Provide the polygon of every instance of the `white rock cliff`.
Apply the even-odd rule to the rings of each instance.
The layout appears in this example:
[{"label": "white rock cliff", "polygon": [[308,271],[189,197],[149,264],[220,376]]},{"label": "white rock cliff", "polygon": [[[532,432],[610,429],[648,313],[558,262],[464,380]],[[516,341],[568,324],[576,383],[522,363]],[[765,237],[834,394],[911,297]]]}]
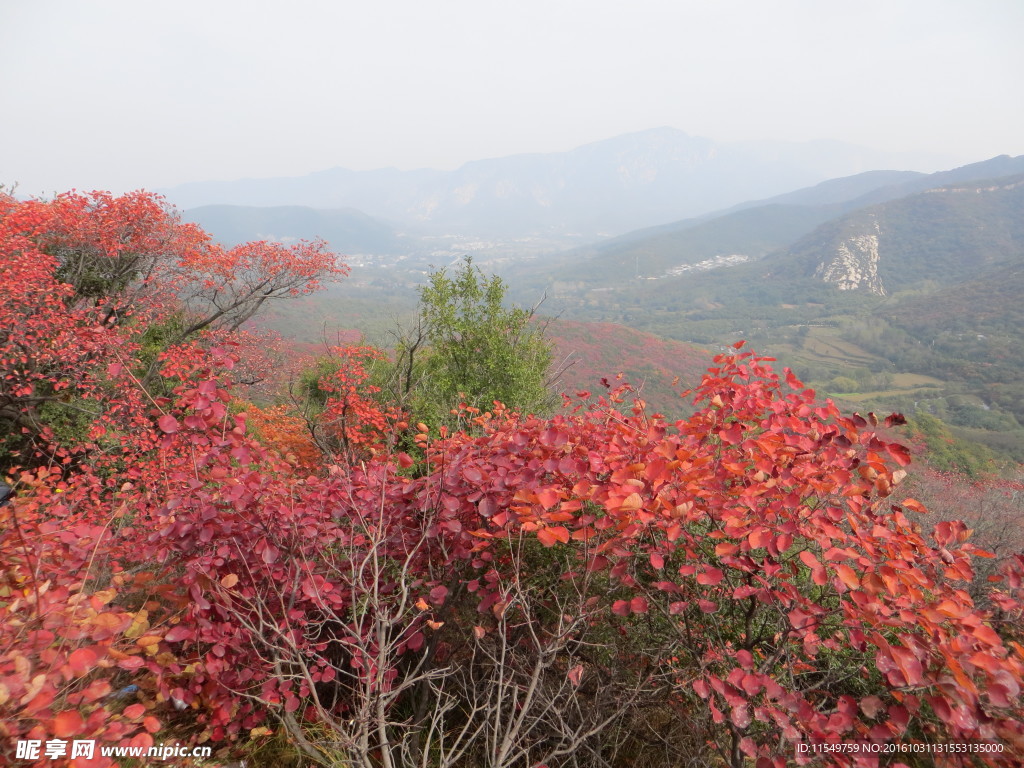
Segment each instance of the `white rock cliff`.
[{"label": "white rock cliff", "polygon": [[830,260],[822,262],[815,271],[815,277],[836,285],[839,290],[865,290],[877,295],[884,296],[886,292],[878,273],[880,228],[876,219],[873,223],[873,233],[854,235],[843,240]]}]

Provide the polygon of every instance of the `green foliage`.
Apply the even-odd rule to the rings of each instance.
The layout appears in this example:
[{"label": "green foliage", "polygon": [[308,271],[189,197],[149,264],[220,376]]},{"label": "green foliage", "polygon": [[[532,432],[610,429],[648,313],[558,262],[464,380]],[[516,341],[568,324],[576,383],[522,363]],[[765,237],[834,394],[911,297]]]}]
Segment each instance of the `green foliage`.
[{"label": "green foliage", "polygon": [[830,390],[837,392],[855,392],[858,388],[858,383],[854,379],[841,375],[833,378],[830,383]]},{"label": "green foliage", "polygon": [[984,446],[955,437],[945,423],[936,417],[924,412],[921,412],[909,419],[910,426],[924,441],[927,447],[929,464],[940,471],[957,471],[973,478],[992,470],[994,466],[994,458],[992,452]]},{"label": "green foliage", "polygon": [[398,361],[408,361],[406,385],[416,382],[410,398],[410,411],[418,419],[433,425],[451,423],[451,411],[461,403],[487,411],[498,401],[513,409],[528,413],[542,413],[551,410],[554,401],[547,387],[547,378],[552,359],[552,345],[545,339],[544,330],[531,322],[534,313],[518,307],[506,308],[503,304],[507,287],[498,275],[487,276],[467,258],[454,274],[442,269],[431,273],[428,284],[420,290],[420,322],[426,349],[417,360],[413,343],[407,341],[399,348]]},{"label": "green foliage", "polygon": [[138,279],[140,270],[140,258],[136,256],[111,256],[89,250],[58,251],[60,266],[55,273],[55,278],[61,282],[66,282],[74,287],[76,297],[100,300],[118,296],[124,293],[130,284]]},{"label": "green foliage", "polygon": [[304,412],[311,417],[319,414],[326,408],[330,393],[321,383],[341,369],[343,363],[338,359],[327,355],[316,359],[311,365],[305,368],[299,373],[295,388],[297,397],[302,404]]}]

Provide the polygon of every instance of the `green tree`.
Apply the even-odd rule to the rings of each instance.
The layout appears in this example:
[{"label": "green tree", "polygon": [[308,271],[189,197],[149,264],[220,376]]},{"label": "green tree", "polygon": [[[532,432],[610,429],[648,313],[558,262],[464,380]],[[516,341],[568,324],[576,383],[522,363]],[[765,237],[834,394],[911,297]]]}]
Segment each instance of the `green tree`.
[{"label": "green tree", "polygon": [[550,410],[555,404],[547,383],[553,356],[553,345],[546,340],[543,327],[533,321],[534,311],[504,305],[507,287],[498,275],[487,276],[468,258],[452,273],[443,268],[432,273],[427,284],[420,289],[420,303],[417,333],[399,343],[396,358],[396,388],[412,416],[433,426],[452,422],[451,411],[461,403],[487,411],[496,400],[517,411],[540,414]]}]

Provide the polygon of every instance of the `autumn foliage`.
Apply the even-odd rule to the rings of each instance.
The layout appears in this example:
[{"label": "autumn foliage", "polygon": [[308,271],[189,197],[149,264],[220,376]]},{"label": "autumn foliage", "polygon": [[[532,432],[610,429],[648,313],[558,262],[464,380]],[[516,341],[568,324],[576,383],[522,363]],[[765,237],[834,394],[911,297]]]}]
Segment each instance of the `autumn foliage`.
[{"label": "autumn foliage", "polygon": [[[1019,765],[1024,753],[1023,558],[1010,552],[976,604],[978,550],[965,524],[943,519],[928,534],[912,517],[927,514],[923,503],[896,493],[911,457],[905,448],[878,435],[885,420],[841,413],[769,361],[738,349],[717,358],[693,393],[694,415],[672,423],[649,412],[627,387],[571,397],[553,418],[464,406],[457,416],[468,429],[439,434],[427,424],[408,427],[399,409],[382,402],[367,372],[378,351],[344,347],[315,382],[323,403],[312,422],[296,412],[240,404],[236,332],[269,296],[304,292],[334,268],[316,247],[294,251],[259,243],[240,255],[220,250],[144,195],[135,202],[89,195],[50,203],[3,200],[0,243],[5,291],[0,310],[0,417],[19,437],[7,444],[4,468],[16,493],[0,514],[0,732],[8,750],[17,738],[95,738],[104,743],[147,744],[170,733],[233,752],[276,732],[311,759],[363,766],[712,765]],[[976,745],[971,754],[810,749],[838,744]],[[178,315],[162,349],[146,358],[146,332]],[[118,262],[125,255],[174,277],[174,291],[149,283],[149,269]],[[70,404],[93,414],[83,428],[61,410]],[[118,694],[131,684],[139,688],[130,704]]]}]

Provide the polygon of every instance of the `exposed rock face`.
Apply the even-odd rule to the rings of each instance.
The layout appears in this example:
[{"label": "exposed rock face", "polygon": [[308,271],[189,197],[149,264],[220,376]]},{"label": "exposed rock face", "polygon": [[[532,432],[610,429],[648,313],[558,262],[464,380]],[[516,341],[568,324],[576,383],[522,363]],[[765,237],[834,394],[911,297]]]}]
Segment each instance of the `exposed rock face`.
[{"label": "exposed rock face", "polygon": [[852,235],[841,242],[830,260],[820,263],[815,272],[815,277],[836,285],[839,290],[864,290],[880,296],[887,295],[878,273],[880,228],[878,222],[873,220],[873,233]]}]

